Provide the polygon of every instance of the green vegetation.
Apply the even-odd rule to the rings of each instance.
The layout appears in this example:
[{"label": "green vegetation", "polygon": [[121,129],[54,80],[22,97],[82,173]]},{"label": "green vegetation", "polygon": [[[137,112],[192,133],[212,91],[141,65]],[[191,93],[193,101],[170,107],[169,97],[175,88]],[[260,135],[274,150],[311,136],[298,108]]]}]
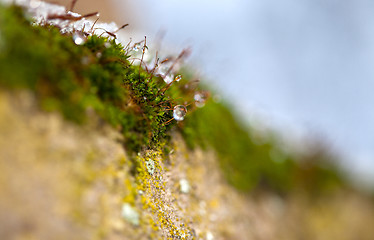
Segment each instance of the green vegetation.
[{"label": "green vegetation", "polygon": [[[119,130],[124,136],[126,149],[133,153],[143,150],[161,147],[160,143],[168,139],[168,130],[177,123],[173,121],[166,125],[172,117],[172,107],[179,104],[192,101],[196,89],[186,88],[189,80],[184,76],[180,82],[174,84],[166,91],[166,85],[162,78],[131,63],[129,49],[105,37],[89,36],[83,45],[75,45],[70,34],[61,34],[59,28],[48,25],[32,25],[25,16],[22,9],[14,6],[7,8],[0,6],[0,86],[15,89],[30,89],[35,92],[42,108],[48,111],[60,111],[65,117],[78,123],[84,123],[88,117],[88,110],[92,109],[103,119]],[[294,157],[283,153],[278,149],[275,141],[270,139],[260,144],[254,143],[254,134],[246,129],[234,116],[226,105],[208,100],[204,108],[198,109],[191,105],[185,121],[178,125],[190,148],[198,146],[205,148],[213,148],[218,154],[222,168],[229,182],[239,189],[245,191],[253,189],[268,189],[282,193],[298,188],[315,193],[342,184],[342,178],[332,165],[328,167],[324,166],[326,155],[318,155],[306,161],[298,160]]]},{"label": "green vegetation", "polygon": [[0,8],[1,38],[3,47],[0,57],[0,86],[19,89],[26,88],[35,91],[44,110],[58,110],[68,119],[82,124],[87,118],[86,110],[90,108],[94,110],[104,119],[122,132],[126,140],[126,147],[133,152],[138,151],[142,148],[154,146],[160,140],[166,137],[166,131],[173,123],[167,125],[163,124],[172,118],[171,112],[164,109],[173,105],[173,101],[168,95],[160,93],[158,89],[164,88],[165,84],[160,77],[153,77],[138,66],[132,65],[128,60],[129,56],[123,46],[107,38],[90,35],[84,45],[80,46],[74,44],[71,34],[61,34],[59,28],[48,25],[42,26],[30,25],[30,21],[24,18],[22,9],[14,6],[8,9]]},{"label": "green vegetation", "polygon": [[224,173],[230,183],[240,190],[247,191],[254,188],[260,190],[271,190],[283,194],[296,189],[315,194],[325,192],[342,185],[343,181],[341,174],[334,165],[334,160],[333,156],[329,156],[326,150],[320,149],[321,151],[312,153],[301,160],[289,153],[285,153],[279,148],[275,137],[260,136],[261,141],[255,140],[261,133],[249,130],[233,114],[229,109],[233,109],[223,103],[219,103],[209,100],[205,107],[194,112],[186,119],[183,134],[188,145],[193,148],[198,144],[204,148],[210,147],[213,148],[220,158],[220,163]]}]

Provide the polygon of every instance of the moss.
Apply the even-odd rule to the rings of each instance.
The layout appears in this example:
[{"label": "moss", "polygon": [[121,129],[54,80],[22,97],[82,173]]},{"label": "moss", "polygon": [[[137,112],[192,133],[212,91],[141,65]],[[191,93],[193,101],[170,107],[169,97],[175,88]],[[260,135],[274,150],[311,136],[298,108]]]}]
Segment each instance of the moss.
[{"label": "moss", "polygon": [[[129,61],[129,49],[105,37],[89,36],[85,44],[78,46],[73,43],[71,34],[62,34],[57,27],[46,25],[32,25],[30,20],[24,14],[21,8],[13,6],[7,8],[0,6],[0,86],[13,89],[30,89],[35,92],[41,107],[48,111],[60,111],[66,118],[79,123],[84,123],[88,117],[88,110],[92,109],[104,120],[119,130],[124,135],[124,147],[133,153],[148,149],[158,149],[169,137],[168,132],[176,123],[165,124],[172,118],[172,107],[179,104],[192,101],[196,88],[192,87],[191,76],[185,72],[181,81],[172,85],[168,90],[163,80]],[[211,147],[218,153],[223,171],[229,182],[239,189],[247,192],[255,188],[268,189],[282,193],[298,188],[322,189],[326,186],[337,186],[342,180],[334,166],[322,167],[318,159],[305,169],[293,155],[282,156],[283,161],[276,161],[273,156],[277,149],[276,140],[268,138],[263,144],[257,144],[254,140],[256,133],[249,131],[233,114],[229,105],[208,100],[204,108],[194,111],[194,105],[189,106],[189,114],[184,123],[177,124],[190,148],[198,146],[205,148]],[[139,178],[144,175],[139,169],[139,162],[134,161],[133,173],[140,173]],[[166,143],[164,152],[171,151]]]},{"label": "moss", "polygon": [[126,146],[129,151],[137,152],[143,148],[155,146],[167,136],[166,132],[174,123],[167,125],[163,124],[172,118],[171,112],[165,109],[173,105],[173,99],[170,94],[160,92],[166,85],[160,78],[130,63],[127,49],[107,38],[90,35],[84,45],[80,46],[75,45],[70,34],[61,34],[57,27],[46,25],[34,25],[25,17],[21,8],[12,6],[8,8],[0,7],[0,22],[1,40],[4,47],[0,55],[0,86],[14,89],[27,88],[35,91],[42,107],[49,111],[56,110],[61,112],[65,117],[78,123],[84,123],[87,119],[86,109],[93,109],[106,121],[121,131],[124,136]]},{"label": "moss", "polygon": [[[302,160],[291,154],[282,153],[278,148],[278,145],[275,137],[262,136],[263,139],[262,144],[255,140],[257,134],[254,130],[250,130],[234,116],[230,106],[221,102],[216,102],[209,100],[204,107],[195,111],[185,120],[185,124],[182,132],[185,140],[190,148],[198,146],[205,148],[212,148],[218,153],[221,167],[228,181],[238,189],[247,192],[254,189],[269,190],[284,194],[297,189],[316,194],[338,187],[342,185],[343,179],[335,165],[331,164],[324,166],[328,163],[334,160],[323,154],[315,157],[307,164]],[[311,171],[310,177],[304,173]]]}]

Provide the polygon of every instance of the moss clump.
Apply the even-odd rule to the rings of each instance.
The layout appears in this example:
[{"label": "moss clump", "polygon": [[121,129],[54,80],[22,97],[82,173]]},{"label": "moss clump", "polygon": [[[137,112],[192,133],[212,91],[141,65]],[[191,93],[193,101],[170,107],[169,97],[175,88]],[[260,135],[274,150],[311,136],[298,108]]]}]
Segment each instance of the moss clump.
[{"label": "moss clump", "polygon": [[48,25],[32,25],[30,20],[25,17],[23,11],[20,7],[12,6],[7,8],[0,6],[0,27],[2,48],[0,54],[0,86],[17,89],[24,88],[33,90],[39,99],[42,107],[46,110],[58,110],[68,119],[81,123],[87,119],[87,109],[93,109],[104,119],[122,132],[126,140],[126,147],[130,150],[135,152],[145,147],[153,146],[166,137],[166,131],[173,123],[166,126],[165,122],[172,118],[171,112],[165,109],[174,104],[171,96],[159,91],[166,85],[161,79],[128,61],[129,55],[127,49],[114,41],[104,37],[89,36],[83,46],[74,45],[71,34],[61,34],[59,28]]}]

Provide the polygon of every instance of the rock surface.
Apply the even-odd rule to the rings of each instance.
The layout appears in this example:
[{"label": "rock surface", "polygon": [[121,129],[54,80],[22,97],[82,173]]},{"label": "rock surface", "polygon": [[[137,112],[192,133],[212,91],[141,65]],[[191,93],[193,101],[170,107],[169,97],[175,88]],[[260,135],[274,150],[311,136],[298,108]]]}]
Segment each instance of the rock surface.
[{"label": "rock surface", "polygon": [[[154,150],[145,151],[132,158],[137,160],[137,167],[121,143],[119,134],[93,115],[92,120],[88,124],[81,126],[65,121],[58,113],[47,113],[39,110],[34,96],[28,92],[9,93],[0,91],[0,239],[265,239],[372,239],[374,231],[370,224],[374,222],[374,212],[373,203],[367,198],[357,193],[344,191],[315,199],[296,193],[286,197],[281,197],[272,193],[253,193],[249,195],[240,194],[226,183],[219,169],[214,152],[198,150],[192,151],[187,149],[181,137],[176,132],[169,144],[172,150],[167,156]],[[140,218],[132,222],[124,212],[123,208],[133,211],[132,218]],[[134,175],[134,169],[138,169],[142,174]],[[150,174],[151,160],[154,171]]]}]

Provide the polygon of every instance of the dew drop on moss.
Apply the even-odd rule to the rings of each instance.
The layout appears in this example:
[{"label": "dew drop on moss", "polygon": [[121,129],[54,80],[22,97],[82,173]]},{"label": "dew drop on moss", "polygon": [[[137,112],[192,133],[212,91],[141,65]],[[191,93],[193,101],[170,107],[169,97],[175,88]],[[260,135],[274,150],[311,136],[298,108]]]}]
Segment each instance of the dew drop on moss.
[{"label": "dew drop on moss", "polygon": [[173,80],[173,74],[167,74],[169,75],[165,75],[163,79],[165,82],[165,83],[170,84]]},{"label": "dew drop on moss", "polygon": [[178,105],[174,107],[173,113],[173,117],[176,121],[180,121],[184,120],[185,114],[186,116],[187,111],[186,107],[182,105]]},{"label": "dew drop on moss", "polygon": [[106,48],[110,48],[111,47],[111,43],[109,42],[105,42],[104,45]]},{"label": "dew drop on moss", "polygon": [[81,32],[75,32],[72,36],[72,38],[75,44],[78,45],[82,45],[86,42],[86,38],[84,34]]},{"label": "dew drop on moss", "polygon": [[178,82],[182,79],[182,76],[180,75],[178,75],[175,77],[175,81]]}]

